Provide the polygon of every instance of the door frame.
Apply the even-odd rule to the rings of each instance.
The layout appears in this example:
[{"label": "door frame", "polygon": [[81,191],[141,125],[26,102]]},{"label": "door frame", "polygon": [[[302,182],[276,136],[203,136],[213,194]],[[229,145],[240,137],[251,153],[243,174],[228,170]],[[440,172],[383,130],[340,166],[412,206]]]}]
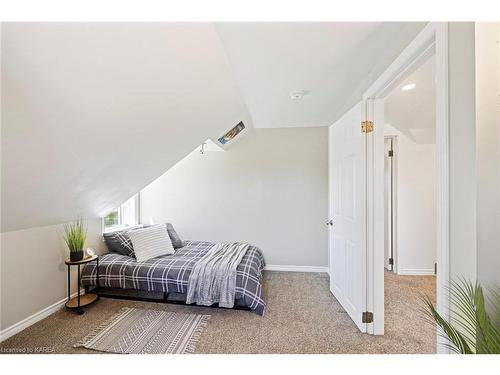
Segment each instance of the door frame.
[{"label": "door frame", "polygon": [[[362,99],[368,103],[368,118],[375,122],[374,130],[368,138],[370,144],[367,163],[372,172],[367,182],[368,210],[368,234],[367,241],[368,277],[367,288],[369,307],[373,310],[374,322],[369,329],[369,333],[384,334],[384,283],[383,266],[379,265],[383,257],[383,236],[384,232],[383,209],[383,179],[383,171],[379,171],[384,162],[379,160],[383,155],[383,141],[384,117],[383,98],[424,60],[431,54],[435,53],[436,103],[437,213],[437,310],[449,321],[450,311],[450,301],[446,289],[450,281],[450,247],[449,243],[450,231],[449,205],[450,200],[449,183],[449,113],[448,70],[448,22],[432,22],[426,26],[364,94]],[[442,338],[437,335],[438,352],[443,353],[447,352]]]},{"label": "door frame", "polygon": [[[398,258],[397,235],[397,189],[398,183],[397,179],[398,173],[398,139],[397,135],[384,135],[384,141],[389,138],[392,142],[392,148],[393,152],[392,161],[391,189],[392,190],[391,209],[392,228],[391,229],[392,254],[393,262],[391,271],[396,274],[398,270]],[[384,260],[385,263],[385,257]]]}]

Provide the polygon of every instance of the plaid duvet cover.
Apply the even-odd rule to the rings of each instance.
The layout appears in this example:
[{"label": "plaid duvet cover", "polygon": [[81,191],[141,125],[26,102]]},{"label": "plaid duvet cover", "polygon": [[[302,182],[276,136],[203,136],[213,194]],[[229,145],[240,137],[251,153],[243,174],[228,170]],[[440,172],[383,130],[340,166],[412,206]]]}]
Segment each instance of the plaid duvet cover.
[{"label": "plaid duvet cover", "polygon": [[[143,291],[187,293],[188,282],[191,271],[195,263],[208,252],[214,244],[209,242],[199,241],[184,241],[184,246],[176,250],[175,254],[155,258],[138,263],[135,258],[115,253],[108,253],[99,257],[99,281],[101,287],[108,287],[139,290]],[[262,253],[259,248],[250,245],[237,269],[236,293],[235,298],[244,301],[249,308],[261,315],[264,313],[265,305],[262,295],[262,271],[265,265]],[[96,263],[92,262],[84,266],[81,279],[82,285],[96,286]]]}]

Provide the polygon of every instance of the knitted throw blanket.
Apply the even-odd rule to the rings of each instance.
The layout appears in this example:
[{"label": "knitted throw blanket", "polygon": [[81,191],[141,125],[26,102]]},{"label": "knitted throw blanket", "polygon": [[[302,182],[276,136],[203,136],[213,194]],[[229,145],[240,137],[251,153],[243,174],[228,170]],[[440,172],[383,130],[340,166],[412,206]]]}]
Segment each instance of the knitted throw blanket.
[{"label": "knitted throw blanket", "polygon": [[189,278],[186,301],[187,304],[196,303],[197,305],[210,306],[215,303],[218,303],[220,307],[231,308],[234,306],[236,284],[237,268],[246,252],[249,246],[248,244],[234,243],[218,243],[213,246],[194,266]]}]

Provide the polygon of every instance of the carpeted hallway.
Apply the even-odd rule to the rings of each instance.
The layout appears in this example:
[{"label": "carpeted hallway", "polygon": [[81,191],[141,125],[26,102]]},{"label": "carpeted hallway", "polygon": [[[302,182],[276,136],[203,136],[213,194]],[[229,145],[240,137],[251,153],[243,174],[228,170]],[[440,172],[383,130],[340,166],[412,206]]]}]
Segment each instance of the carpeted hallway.
[{"label": "carpeted hallway", "polygon": [[319,273],[266,272],[264,274],[264,293],[267,303],[267,309],[264,317],[245,311],[192,307],[153,303],[102,299],[87,309],[85,314],[79,316],[63,309],[0,344],[0,353],[21,351],[28,347],[34,352],[38,351],[52,353],[98,353],[84,348],[72,348],[73,344],[86,335],[97,325],[125,306],[207,314],[211,315],[207,328],[197,345],[196,353],[434,353],[436,348],[434,327],[425,322],[420,311],[420,294],[424,293],[435,299],[435,276],[398,276],[389,272],[385,273],[386,313],[386,332],[384,336],[372,336],[360,333],[351,320],[329,291],[328,275]]}]

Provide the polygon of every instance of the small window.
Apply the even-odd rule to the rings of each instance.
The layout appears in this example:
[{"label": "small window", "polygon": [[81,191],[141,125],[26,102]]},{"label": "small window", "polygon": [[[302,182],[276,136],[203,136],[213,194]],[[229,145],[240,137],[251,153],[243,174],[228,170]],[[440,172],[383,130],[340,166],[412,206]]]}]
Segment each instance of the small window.
[{"label": "small window", "polygon": [[240,121],[239,123],[217,140],[223,145],[224,145],[236,137],[239,133],[245,129],[245,125]]},{"label": "small window", "polygon": [[116,209],[109,213],[104,217],[104,226],[105,228],[109,228],[113,227],[118,226],[120,222],[119,211],[120,211],[118,207],[117,209]]},{"label": "small window", "polygon": [[139,222],[139,193],[129,199],[121,205],[115,209],[109,212],[103,219],[103,232],[109,232],[137,225]]}]

